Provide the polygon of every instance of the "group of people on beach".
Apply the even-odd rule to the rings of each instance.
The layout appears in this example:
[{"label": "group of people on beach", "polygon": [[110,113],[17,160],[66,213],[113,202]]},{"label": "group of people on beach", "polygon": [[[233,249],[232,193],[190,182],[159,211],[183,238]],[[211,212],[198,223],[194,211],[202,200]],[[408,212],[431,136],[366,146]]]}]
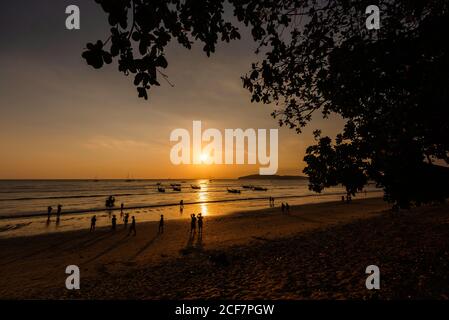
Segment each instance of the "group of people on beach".
[{"label": "group of people on beach", "polygon": [[[131,219],[131,223],[128,234],[129,236],[132,232],[135,237],[136,235],[136,221],[134,216],[132,216]],[[95,231],[96,227],[97,218],[95,214],[91,219],[91,223],[90,232],[91,232]],[[113,215],[111,221],[111,227],[112,231],[115,231],[117,227],[117,219],[116,215]],[[129,215],[130,214],[126,213],[123,218],[123,221],[125,230],[126,230],[128,225]]]},{"label": "group of people on beach", "polygon": [[[64,207],[60,204],[59,203],[57,207],[56,218],[56,222],[59,222],[61,214],[62,214],[62,207]],[[53,207],[52,206],[48,206],[47,211],[47,221],[50,221],[52,212],[53,211]]]},{"label": "group of people on beach", "polygon": [[[191,213],[191,228],[190,232],[195,234],[196,230],[196,226],[198,225],[198,232],[202,234],[203,226],[203,217],[201,212],[196,215]],[[120,216],[123,220],[123,224],[126,231],[129,219],[129,213],[124,213],[124,203],[121,203],[120,210]],[[132,216],[128,236],[132,233],[135,237],[136,233],[136,221],[134,216]],[[158,233],[161,234],[164,232],[164,226],[165,222],[163,213],[162,215],[161,213],[159,222]],[[114,232],[117,228],[117,216],[112,214],[111,223],[111,228]],[[97,219],[96,215],[91,217],[91,221],[90,232],[95,231]],[[106,200],[106,207],[111,208],[108,205],[115,203],[115,198],[112,196]],[[180,202],[180,209],[183,210],[184,206],[183,199]]]},{"label": "group of people on beach", "polygon": [[[202,213],[195,214],[193,213],[190,215],[191,219],[191,224],[190,233],[192,234],[196,232],[198,225],[198,233],[202,234],[203,228],[203,218]],[[128,228],[129,214],[124,212],[124,203],[121,203],[120,210],[120,215],[122,219],[125,230]],[[129,236],[132,232],[135,237],[136,235],[136,221],[134,215],[131,218],[131,225],[130,225],[128,234]],[[164,232],[164,216],[165,215],[161,214],[159,222],[158,233],[160,234]],[[113,196],[109,196],[106,201],[106,207],[109,209],[115,205],[115,199]],[[96,227],[97,217],[98,216],[94,215],[91,218],[90,232],[95,231]],[[111,223],[111,228],[114,232],[117,228],[117,216],[112,214]],[[281,208],[282,212],[289,213],[290,207],[288,203],[283,203],[282,201]],[[62,212],[62,206],[60,203],[57,207],[57,212],[56,214],[57,220],[58,223]],[[270,207],[275,207],[275,201],[274,197],[270,196],[269,199],[269,203]],[[53,209],[50,205],[47,209],[48,217],[48,222],[50,219]],[[184,203],[182,199],[180,202],[180,209],[182,213],[184,207]]]}]

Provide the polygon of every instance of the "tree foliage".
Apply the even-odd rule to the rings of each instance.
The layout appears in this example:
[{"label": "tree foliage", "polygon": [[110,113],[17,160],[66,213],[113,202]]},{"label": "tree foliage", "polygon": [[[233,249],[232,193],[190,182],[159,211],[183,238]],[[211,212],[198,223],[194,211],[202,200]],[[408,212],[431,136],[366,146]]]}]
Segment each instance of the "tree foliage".
[{"label": "tree foliage", "polygon": [[111,28],[108,40],[88,44],[83,56],[89,64],[98,69],[117,58],[119,70],[127,75],[132,74],[140,97],[148,98],[147,91],[154,85],[158,86],[160,77],[167,79],[161,70],[168,66],[163,52],[172,39],[189,50],[194,42],[202,43],[204,51],[208,56],[215,51],[217,43],[240,39],[240,31],[235,21],[250,29],[253,38],[259,45],[256,53],[263,53],[261,60],[253,63],[249,72],[242,77],[243,85],[251,94],[251,101],[278,105],[273,115],[280,123],[300,132],[317,111],[325,117],[334,112],[346,120],[345,129],[334,140],[316,133],[317,144],[308,148],[305,158],[307,165],[304,171],[310,178],[310,188],[318,192],[332,185],[343,184],[350,195],[360,191],[369,180],[373,180],[384,189],[386,199],[402,207],[443,199],[448,196],[447,176],[444,169],[435,166],[433,162],[449,163],[449,111],[448,100],[449,78],[449,59],[447,51],[447,34],[449,30],[449,0],[384,0],[377,3],[381,12],[381,30],[365,29],[366,7],[375,3],[370,0],[229,0],[227,4],[233,14],[226,14],[224,1],[211,0],[96,0],[107,14]]}]

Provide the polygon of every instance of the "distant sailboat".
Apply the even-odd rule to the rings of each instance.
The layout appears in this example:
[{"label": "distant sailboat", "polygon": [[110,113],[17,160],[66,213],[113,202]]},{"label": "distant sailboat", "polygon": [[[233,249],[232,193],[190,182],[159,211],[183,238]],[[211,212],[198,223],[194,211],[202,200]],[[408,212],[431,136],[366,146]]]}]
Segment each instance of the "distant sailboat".
[{"label": "distant sailboat", "polygon": [[129,172],[127,178],[125,181],[128,182],[132,182],[136,180],[134,179],[131,177],[130,178]]}]

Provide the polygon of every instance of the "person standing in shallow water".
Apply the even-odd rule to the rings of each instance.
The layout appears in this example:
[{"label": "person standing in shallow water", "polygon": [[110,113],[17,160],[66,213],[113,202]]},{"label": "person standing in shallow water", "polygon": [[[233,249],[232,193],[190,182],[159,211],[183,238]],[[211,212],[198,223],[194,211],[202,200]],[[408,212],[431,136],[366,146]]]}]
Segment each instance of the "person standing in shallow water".
[{"label": "person standing in shallow water", "polygon": [[158,233],[163,233],[164,231],[164,216],[162,213],[160,217],[159,226]]},{"label": "person standing in shallow water", "polygon": [[90,232],[91,232],[95,231],[96,225],[96,215],[94,215],[91,219],[91,223]]},{"label": "person standing in shallow water", "polygon": [[112,221],[112,230],[115,231],[116,229],[116,219],[117,221],[116,215],[113,215],[112,219],[111,223]]},{"label": "person standing in shallow water", "polygon": [[50,220],[51,214],[51,213],[53,209],[51,206],[48,206],[47,211],[48,220]]},{"label": "person standing in shallow water", "polygon": [[128,235],[130,235],[132,231],[134,234],[135,237],[136,235],[136,223],[135,218],[136,217],[132,216],[132,219]]},{"label": "person standing in shallow water", "polygon": [[59,222],[62,211],[62,206],[60,203],[57,207],[57,211],[56,216],[57,219],[55,219]]},{"label": "person standing in shallow water", "polygon": [[198,223],[198,232],[201,233],[202,233],[203,227],[203,218],[202,213],[199,213],[197,217]]},{"label": "person standing in shallow water", "polygon": [[196,231],[196,219],[197,221],[195,214],[191,214],[191,228],[190,232],[193,233]]}]

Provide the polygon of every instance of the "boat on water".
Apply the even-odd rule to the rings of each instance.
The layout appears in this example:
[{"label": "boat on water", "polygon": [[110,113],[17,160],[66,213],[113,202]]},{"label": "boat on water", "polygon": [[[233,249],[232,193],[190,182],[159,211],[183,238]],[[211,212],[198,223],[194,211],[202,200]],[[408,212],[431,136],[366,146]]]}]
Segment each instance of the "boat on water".
[{"label": "boat on water", "polygon": [[129,173],[127,177],[125,180],[125,182],[132,182],[136,180],[131,177],[130,177]]},{"label": "boat on water", "polygon": [[192,190],[193,189],[200,190],[201,188],[201,186],[197,185],[191,185]]},{"label": "boat on water", "polygon": [[165,192],[165,188],[161,187],[156,188],[158,189],[158,192],[163,192],[161,193]]},{"label": "boat on water", "polygon": [[231,189],[227,188],[227,191],[230,193],[239,194],[242,192],[240,190],[236,189]]},{"label": "boat on water", "polygon": [[253,190],[256,191],[267,191],[268,189],[264,187],[258,187],[257,186],[253,187]]},{"label": "boat on water", "polygon": [[181,187],[177,186],[173,186],[172,188],[174,192],[175,191],[180,192],[181,191]]}]

